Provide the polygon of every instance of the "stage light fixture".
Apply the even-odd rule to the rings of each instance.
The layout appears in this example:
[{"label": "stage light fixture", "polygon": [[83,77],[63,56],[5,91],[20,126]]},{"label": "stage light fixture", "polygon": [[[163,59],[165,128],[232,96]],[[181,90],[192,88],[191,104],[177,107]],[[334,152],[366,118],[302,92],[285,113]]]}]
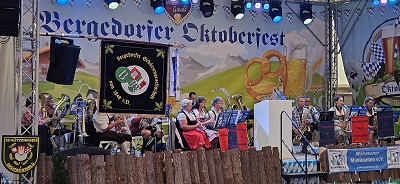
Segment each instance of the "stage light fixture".
[{"label": "stage light fixture", "polygon": [[308,24],[312,22],[312,4],[308,3],[304,3],[306,2],[300,4],[300,17],[302,21],[304,24]]},{"label": "stage light fixture", "polygon": [[193,4],[199,3],[198,2],[198,0],[191,0]]},{"label": "stage light fixture", "polygon": [[235,19],[239,20],[243,18],[244,16],[244,2],[239,0],[240,1],[236,0],[232,0],[234,1],[231,1],[231,13],[233,14]]},{"label": "stage light fixture", "polygon": [[278,23],[282,20],[282,10],[281,3],[279,0],[277,1],[270,1],[270,3],[269,14],[272,19],[273,22]]},{"label": "stage light fixture", "polygon": [[264,10],[268,10],[270,6],[268,2],[265,0],[263,4],[263,8]]},{"label": "stage light fixture", "polygon": [[255,6],[256,10],[257,9],[261,8],[261,2],[259,1],[257,1],[254,6]]},{"label": "stage light fixture", "polygon": [[180,0],[181,4],[185,5],[189,4],[190,0]]},{"label": "stage light fixture", "polygon": [[203,14],[204,17],[207,18],[212,16],[214,11],[214,0],[200,0],[200,10]]},{"label": "stage light fixture", "polygon": [[397,0],[388,0],[389,4],[393,5],[397,3]]},{"label": "stage light fixture", "polygon": [[382,5],[383,4],[386,4],[387,2],[387,0],[381,0]]},{"label": "stage light fixture", "polygon": [[105,0],[105,1],[107,4],[109,9],[117,9],[119,5],[120,1],[121,0]]},{"label": "stage light fixture", "polygon": [[63,5],[67,4],[69,0],[57,0],[57,2],[59,5]]},{"label": "stage light fixture", "polygon": [[372,0],[372,5],[374,6],[378,6],[380,2],[378,1],[380,0]]},{"label": "stage light fixture", "polygon": [[164,1],[162,0],[151,0],[151,6],[153,7],[154,11],[156,14],[160,14],[164,12],[165,10],[164,5]]},{"label": "stage light fixture", "polygon": [[251,0],[247,0],[246,2],[245,0],[245,5],[246,9],[251,9],[252,7],[252,1]]}]

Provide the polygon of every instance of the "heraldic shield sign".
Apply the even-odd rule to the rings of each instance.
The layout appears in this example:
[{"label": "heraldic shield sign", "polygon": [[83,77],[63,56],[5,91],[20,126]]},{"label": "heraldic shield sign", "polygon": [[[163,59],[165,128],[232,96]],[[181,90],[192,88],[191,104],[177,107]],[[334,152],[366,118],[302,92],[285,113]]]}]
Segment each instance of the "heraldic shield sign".
[{"label": "heraldic shield sign", "polygon": [[162,45],[153,45],[150,43],[139,43],[115,41],[102,41],[101,46],[101,77],[99,106],[99,112],[122,113],[157,114],[164,114],[165,110],[166,96],[168,59],[169,47]]},{"label": "heraldic shield sign", "polygon": [[38,160],[39,150],[39,136],[25,136],[7,135],[3,135],[2,149],[2,162],[6,169],[13,173],[18,174],[22,174],[34,169],[36,165]]}]

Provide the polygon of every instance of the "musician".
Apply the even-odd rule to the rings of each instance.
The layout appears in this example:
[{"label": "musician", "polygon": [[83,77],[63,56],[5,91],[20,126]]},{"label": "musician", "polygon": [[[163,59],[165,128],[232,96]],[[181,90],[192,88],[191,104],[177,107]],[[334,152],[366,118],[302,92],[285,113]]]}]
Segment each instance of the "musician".
[{"label": "musician", "polygon": [[[211,104],[212,106],[210,110],[206,115],[206,118],[209,119],[214,119],[212,120],[217,121],[216,119],[218,116],[223,110],[224,100],[220,97],[218,96],[214,98]],[[209,125],[213,126],[215,125],[211,124]]]},{"label": "musician", "polygon": [[194,103],[196,99],[196,93],[192,91],[192,92],[189,93],[189,98],[188,99],[192,101]]},{"label": "musician", "polygon": [[202,123],[204,126],[203,130],[204,130],[209,140],[213,145],[216,148],[218,144],[218,132],[214,130],[213,129],[214,119],[210,119],[206,118],[206,114],[204,110],[205,109],[206,99],[202,96],[198,96],[192,110],[198,121]]},{"label": "musician", "polygon": [[[372,97],[368,96],[367,96],[364,101],[364,106],[367,110],[366,114],[371,120],[369,121],[374,121],[374,116],[378,115],[377,114],[377,110],[375,106],[374,108],[374,99]],[[375,139],[375,135],[376,127],[372,125],[374,123],[369,123],[368,127],[369,133],[369,143],[372,144],[373,144]]]},{"label": "musician", "polygon": [[[312,120],[311,114],[309,110],[310,109],[304,108],[305,101],[305,97],[303,96],[298,96],[296,99],[296,107],[295,105],[292,109],[292,119],[296,126],[300,128],[303,123],[309,124]],[[312,141],[312,132],[307,130],[303,132],[303,133],[307,140],[310,142]],[[307,153],[307,145],[306,141],[302,139],[303,140],[302,149],[301,153]],[[295,135],[300,135],[300,133],[297,129],[293,127],[292,130],[292,137],[293,139],[297,136]],[[309,125],[304,125],[307,126]]]},{"label": "musician", "polygon": [[318,123],[320,114],[316,108],[310,104],[311,102],[311,98],[309,96],[305,96],[305,100],[304,107],[308,109],[309,109],[309,110],[311,114],[312,120],[310,124],[311,126],[311,131],[318,131]]},{"label": "musician", "polygon": [[179,120],[180,127],[185,138],[190,148],[193,150],[203,147],[208,148],[212,147],[211,146],[211,145],[205,134],[202,130],[198,130],[204,125],[200,122],[198,122],[193,112],[192,111],[192,101],[187,99],[184,99],[181,103],[181,110],[177,117],[178,122]]},{"label": "musician", "polygon": [[42,94],[44,95],[48,95],[47,97],[43,97],[42,104],[42,108],[40,111],[38,115],[39,120],[38,121],[38,125],[47,125],[52,122],[56,121],[59,119],[57,113],[55,113],[54,101],[53,97],[49,94]]},{"label": "musician", "polygon": [[131,136],[136,136],[141,135],[143,138],[143,142],[141,150],[142,154],[146,151],[151,151],[152,146],[156,143],[154,142],[150,142],[152,143],[148,144],[150,139],[152,136],[157,138],[157,140],[161,140],[163,136],[163,131],[158,127],[154,126],[153,118],[147,115],[132,115],[132,116],[128,118],[128,122],[130,122],[130,126],[129,127],[131,131]]},{"label": "musician", "polygon": [[342,96],[337,96],[333,99],[334,101],[334,106],[329,109],[328,111],[334,111],[334,115],[333,117],[335,128],[335,138],[339,145],[340,144],[341,144],[348,140],[348,132],[346,131],[347,127],[346,128],[347,124],[345,122],[349,115],[348,110],[345,106],[344,104],[344,100]]},{"label": "musician", "polygon": [[132,140],[131,134],[119,133],[111,130],[114,128],[114,130],[116,126],[125,126],[125,123],[123,118],[118,116],[113,116],[116,117],[112,120],[109,119],[112,119],[108,114],[104,113],[96,113],[95,112],[93,120],[94,119],[93,123],[96,130],[99,134],[99,137],[101,141],[114,141],[121,145],[121,152],[127,154],[129,154],[130,144]]}]

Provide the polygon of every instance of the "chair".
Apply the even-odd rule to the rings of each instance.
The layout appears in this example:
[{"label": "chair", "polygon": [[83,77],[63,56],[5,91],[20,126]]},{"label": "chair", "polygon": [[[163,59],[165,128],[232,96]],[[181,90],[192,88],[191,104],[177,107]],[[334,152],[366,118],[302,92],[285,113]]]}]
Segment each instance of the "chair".
[{"label": "chair", "polygon": [[169,133],[168,134],[168,140],[169,142],[168,149],[172,151],[176,149],[181,149],[184,151],[190,150],[190,148],[184,136],[183,135],[183,131],[181,127],[180,126],[179,121],[170,121]]}]

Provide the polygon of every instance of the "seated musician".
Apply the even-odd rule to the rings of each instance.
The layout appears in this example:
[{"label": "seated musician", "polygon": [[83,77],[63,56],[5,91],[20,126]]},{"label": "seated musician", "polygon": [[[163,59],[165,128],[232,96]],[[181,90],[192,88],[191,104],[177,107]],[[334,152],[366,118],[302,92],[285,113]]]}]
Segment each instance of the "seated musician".
[{"label": "seated musician", "polygon": [[311,98],[309,96],[305,96],[304,108],[309,109],[309,110],[311,114],[312,119],[311,124],[311,131],[318,131],[318,123],[320,114],[316,108],[310,104],[311,102]]},{"label": "seated musician", "polygon": [[180,127],[182,130],[182,132],[190,148],[190,149],[194,150],[202,147],[209,148],[211,147],[211,145],[205,134],[200,128],[203,126],[201,122],[198,122],[193,112],[192,111],[192,101],[187,99],[184,99],[181,103],[181,110],[177,116],[177,121],[178,119]]},{"label": "seated musician", "polygon": [[[306,108],[304,108],[305,100],[306,99],[302,96],[298,96],[296,99],[296,104],[297,105],[292,108],[292,118],[293,122],[297,125],[297,127],[301,129],[302,132],[308,141],[311,142],[312,140],[312,133],[308,130],[309,124],[312,120],[310,111]],[[300,132],[295,128],[293,126],[292,131],[292,138],[295,139],[297,138],[296,142],[297,141],[303,140],[301,153],[306,153],[308,152],[307,147],[308,146],[306,142],[301,136]]]},{"label": "seated musician", "polygon": [[219,143],[218,138],[218,132],[217,131],[213,129],[214,121],[214,119],[206,118],[206,112],[204,111],[206,102],[206,99],[202,96],[198,96],[192,110],[198,121],[199,122],[201,122],[204,126],[203,130],[206,134],[210,142],[212,143],[213,147],[213,148],[217,148]]},{"label": "seated musician", "polygon": [[114,141],[121,145],[121,152],[127,154],[129,154],[130,146],[132,139],[131,135],[114,131],[112,130],[119,126],[125,126],[125,123],[123,118],[119,116],[114,116],[115,118],[114,119],[107,114],[105,113],[96,113],[95,112],[93,120],[94,119],[93,123],[96,130],[99,134],[99,137],[101,141]]},{"label": "seated musician", "polygon": [[[53,97],[49,94],[46,93],[41,95],[42,102],[42,106],[40,111],[38,115],[39,119],[38,121],[38,125],[42,125],[46,126],[53,122],[58,120],[59,119],[57,115],[57,113],[55,113],[54,102],[54,101]],[[55,132],[54,131],[53,129],[51,133]]]},{"label": "seated musician", "polygon": [[151,151],[151,149],[155,143],[155,141],[153,141],[149,143],[150,138],[152,137],[156,137],[157,141],[162,139],[163,133],[163,132],[159,126],[155,126],[156,124],[151,116],[147,115],[133,115],[128,118],[128,122],[130,122],[129,128],[131,131],[131,135],[133,136],[137,136],[141,135],[143,138],[143,142],[141,150],[142,154],[146,151]]},{"label": "seated musician", "polygon": [[335,138],[338,144],[342,144],[347,142],[348,141],[348,137],[349,135],[347,131],[347,123],[345,122],[349,115],[348,110],[344,105],[344,100],[342,96],[337,96],[333,99],[334,101],[334,106],[329,109],[328,111],[334,111],[334,115],[333,117],[335,128]]},{"label": "seated musician", "polygon": [[371,120],[369,121],[371,121],[368,126],[369,134],[369,143],[372,144],[374,143],[375,137],[376,128],[373,123],[374,119],[374,116],[378,115],[376,114],[377,110],[375,106],[374,108],[374,99],[372,97],[368,96],[367,96],[364,101],[364,106],[367,110],[366,114]]}]

